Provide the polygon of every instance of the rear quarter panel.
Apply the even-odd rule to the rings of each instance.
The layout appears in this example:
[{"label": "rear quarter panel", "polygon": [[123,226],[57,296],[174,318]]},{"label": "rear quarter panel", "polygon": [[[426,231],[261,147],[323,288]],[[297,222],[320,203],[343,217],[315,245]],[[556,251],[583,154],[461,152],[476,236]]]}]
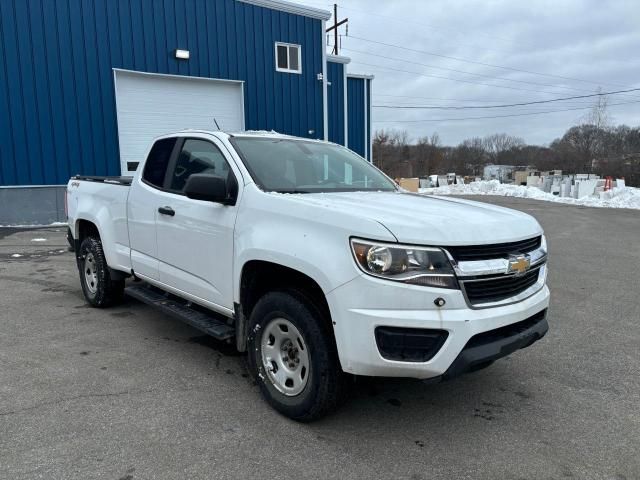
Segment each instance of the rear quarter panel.
[{"label": "rear quarter panel", "polygon": [[75,239],[79,237],[79,227],[81,219],[95,224],[99,232],[108,265],[112,268],[128,272],[131,268],[129,252],[129,239],[127,223],[127,199],[130,188],[128,186],[97,182],[77,180],[71,179],[67,186],[67,202],[69,226]]}]

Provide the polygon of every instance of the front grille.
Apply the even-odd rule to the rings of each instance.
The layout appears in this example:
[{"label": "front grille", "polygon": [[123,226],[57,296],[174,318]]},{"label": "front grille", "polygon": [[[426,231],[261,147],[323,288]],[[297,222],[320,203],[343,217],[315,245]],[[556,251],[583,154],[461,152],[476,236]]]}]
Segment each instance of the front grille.
[{"label": "front grille", "polygon": [[506,258],[511,254],[522,253],[526,253],[537,249],[541,244],[541,236],[536,237],[516,242],[498,244],[484,245],[460,246],[444,247],[452,256],[457,261],[484,260],[502,258]]},{"label": "front grille", "polygon": [[493,277],[485,280],[469,281],[465,281],[461,282],[468,300],[472,304],[478,304],[501,301],[517,295],[533,285],[538,281],[539,272],[539,268],[518,276],[514,275],[497,277]]}]

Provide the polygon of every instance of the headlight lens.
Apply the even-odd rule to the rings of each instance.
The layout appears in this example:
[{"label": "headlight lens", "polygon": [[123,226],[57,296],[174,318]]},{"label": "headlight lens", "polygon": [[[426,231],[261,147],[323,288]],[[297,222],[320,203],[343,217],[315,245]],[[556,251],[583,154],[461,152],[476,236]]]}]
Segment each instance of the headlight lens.
[{"label": "headlight lens", "polygon": [[443,249],[432,247],[397,246],[397,244],[388,244],[357,239],[352,239],[351,244],[353,253],[357,263],[361,270],[370,275],[394,281],[418,285],[455,289],[459,288],[451,265]]}]

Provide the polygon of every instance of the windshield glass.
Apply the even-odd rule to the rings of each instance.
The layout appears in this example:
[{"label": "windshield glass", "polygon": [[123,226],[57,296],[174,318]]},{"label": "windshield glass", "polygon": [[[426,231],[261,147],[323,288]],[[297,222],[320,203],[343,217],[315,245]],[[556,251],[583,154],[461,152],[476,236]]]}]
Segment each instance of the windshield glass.
[{"label": "windshield glass", "polygon": [[231,140],[243,159],[254,180],[263,190],[285,193],[304,193],[358,191],[392,191],[396,189],[395,184],[365,160],[344,147],[325,143],[291,139],[243,137],[235,137]]}]

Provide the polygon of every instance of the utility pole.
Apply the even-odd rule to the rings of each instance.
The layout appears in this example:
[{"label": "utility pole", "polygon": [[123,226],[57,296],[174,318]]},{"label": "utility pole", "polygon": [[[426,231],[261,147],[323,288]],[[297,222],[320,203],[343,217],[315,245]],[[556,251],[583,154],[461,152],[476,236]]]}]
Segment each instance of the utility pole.
[{"label": "utility pole", "polygon": [[338,22],[337,4],[334,4],[334,24],[330,27],[326,29],[326,33],[333,31],[334,33],[334,47],[332,51],[333,54],[338,55],[339,53],[339,42],[338,27],[348,22],[348,17]]}]

